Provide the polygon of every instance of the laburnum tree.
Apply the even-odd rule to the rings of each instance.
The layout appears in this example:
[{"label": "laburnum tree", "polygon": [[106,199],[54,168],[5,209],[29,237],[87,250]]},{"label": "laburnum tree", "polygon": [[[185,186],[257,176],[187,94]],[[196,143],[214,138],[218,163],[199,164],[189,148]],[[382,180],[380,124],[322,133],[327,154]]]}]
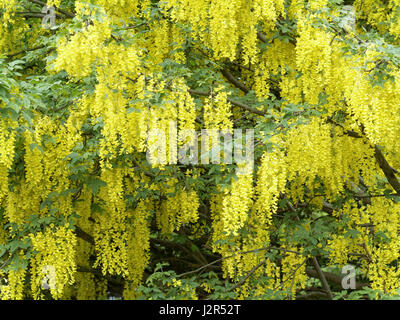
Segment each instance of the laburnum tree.
[{"label": "laburnum tree", "polygon": [[[7,299],[386,299],[399,297],[400,279],[400,203],[400,0],[387,0],[81,0],[0,0],[0,298]],[[233,133],[235,129],[254,129],[254,168],[240,173],[240,163],[179,163],[174,155],[178,138],[170,129],[171,122],[177,123],[177,134],[208,129]],[[164,130],[167,142],[167,161],[159,163],[148,161],[147,152],[157,136],[149,134],[154,129]],[[347,280],[342,268],[349,265],[354,268]]]}]

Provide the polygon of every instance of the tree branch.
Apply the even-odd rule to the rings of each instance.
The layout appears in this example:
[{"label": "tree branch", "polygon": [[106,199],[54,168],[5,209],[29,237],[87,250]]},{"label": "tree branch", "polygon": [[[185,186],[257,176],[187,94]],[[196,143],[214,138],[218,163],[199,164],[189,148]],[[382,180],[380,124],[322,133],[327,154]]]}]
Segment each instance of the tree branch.
[{"label": "tree branch", "polygon": [[253,253],[261,251],[266,251],[275,249],[284,252],[288,252],[296,254],[300,254],[301,253],[295,251],[276,247],[268,246],[269,247],[265,247],[252,250],[245,251],[241,251],[237,252],[232,255],[220,258],[213,261],[194,270],[183,273],[177,276],[177,277],[181,277],[189,274],[196,273],[208,267],[224,260],[232,258],[238,255],[239,254],[244,254]]},{"label": "tree branch", "polygon": [[[389,165],[380,148],[377,144],[374,147],[375,151],[374,155],[377,161],[379,166],[382,170],[389,183],[399,196],[400,196],[400,183],[397,178],[395,174],[397,171]],[[355,132],[351,131],[344,130],[344,128],[339,124],[335,122],[331,119],[328,119],[327,121],[343,128],[345,134],[352,137],[358,138],[362,138],[364,137]]]},{"label": "tree branch", "polygon": [[260,262],[249,271],[245,277],[244,277],[229,290],[232,291],[233,291],[245,283],[246,280],[258,269],[263,265],[266,263],[267,259],[264,259],[264,260]]},{"label": "tree branch", "polygon": [[[323,272],[324,277],[325,275],[326,280],[330,282],[341,286],[342,284],[342,277],[337,275],[333,273],[327,272]],[[311,277],[319,279],[318,272],[311,268],[306,268],[306,274]],[[365,283],[356,283],[356,290],[359,290],[365,287],[369,287],[369,284]]]},{"label": "tree branch", "polygon": [[348,136],[356,138],[363,138],[363,136],[356,132],[355,131],[347,130],[340,124],[334,121],[330,118],[329,117],[326,121],[342,128],[343,129],[343,133]]},{"label": "tree branch", "polygon": [[250,91],[245,85],[235,78],[229,70],[225,68],[226,69],[222,69],[221,72],[226,79],[236,87],[246,94]]},{"label": "tree branch", "polygon": [[378,145],[375,145],[375,157],[378,163],[389,183],[393,188],[400,197],[400,183],[396,177],[394,171],[394,169],[389,165]]},{"label": "tree branch", "polygon": [[258,31],[257,34],[257,38],[262,42],[267,43],[267,39],[266,37],[262,32]]},{"label": "tree branch", "polygon": [[296,269],[295,269],[290,273],[286,279],[281,282],[278,286],[273,289],[274,292],[278,289],[282,287],[284,283],[291,279],[292,278],[294,280],[295,275],[298,270],[306,263],[307,259],[305,259],[302,263],[297,266]]},{"label": "tree branch", "polygon": [[93,245],[95,244],[94,238],[83,230],[78,226],[75,226],[75,232],[76,236],[80,238]]},{"label": "tree branch", "polygon": [[312,257],[312,259],[311,260],[317,274],[321,282],[322,286],[326,292],[330,300],[333,300],[333,295],[330,289],[329,285],[323,272],[321,269],[316,257]]},{"label": "tree branch", "polygon": [[[227,101],[228,101],[233,105],[239,107],[248,111],[252,113],[257,114],[261,116],[266,116],[267,114],[266,112],[253,108],[247,105],[237,101],[233,100],[230,98],[228,98]],[[213,95],[209,92],[200,91],[191,89],[190,88],[189,93],[193,95],[205,96],[208,97]]]}]

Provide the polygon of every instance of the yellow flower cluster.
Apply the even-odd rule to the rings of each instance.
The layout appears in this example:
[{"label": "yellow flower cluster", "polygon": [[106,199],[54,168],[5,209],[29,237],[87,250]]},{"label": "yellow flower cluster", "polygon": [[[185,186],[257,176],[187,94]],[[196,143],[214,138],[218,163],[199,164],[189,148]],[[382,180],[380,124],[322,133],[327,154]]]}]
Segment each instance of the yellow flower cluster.
[{"label": "yellow flower cluster", "polygon": [[286,185],[286,165],[284,156],[282,152],[274,152],[268,153],[268,152],[263,155],[260,168],[259,167],[258,178],[256,188],[256,199],[255,208],[257,212],[257,221],[259,225],[268,225],[273,214],[277,208],[277,203],[280,193],[284,192]]},{"label": "yellow flower cluster", "polygon": [[104,213],[95,217],[96,222],[94,232],[95,247],[97,255],[97,259],[94,265],[96,267],[101,265],[103,274],[111,274],[128,275],[127,262],[128,257],[127,240],[128,239],[126,220],[128,215],[124,198],[124,188],[123,184],[124,170],[120,168],[111,169],[106,167],[102,172],[101,178],[107,185],[101,188],[97,196],[100,199],[105,202]]},{"label": "yellow flower cluster", "polygon": [[[292,129],[287,136],[285,143],[287,151],[286,161],[291,164],[288,167],[288,180],[291,181],[290,196],[294,199],[301,199],[307,189],[313,193],[318,187],[318,183],[314,180],[317,177],[321,178],[327,191],[329,197],[339,194],[344,188],[348,180],[358,181],[358,175],[356,170],[361,170],[365,176],[369,184],[376,166],[375,166],[373,150],[369,144],[360,139],[355,139],[347,136],[343,136],[342,130],[322,122],[319,118],[307,124],[298,126]],[[332,136],[332,132],[336,132],[336,135]]]},{"label": "yellow flower cluster", "polygon": [[[17,0],[0,0],[0,8],[4,10],[0,24],[0,51],[5,54],[10,53],[18,52],[21,48],[20,46],[21,40],[24,34],[29,31],[30,27],[22,17],[18,17],[15,13],[17,4],[18,4]],[[29,42],[32,42],[30,38]]]},{"label": "yellow flower cluster", "polygon": [[[238,174],[237,179],[232,179],[231,188],[223,191],[216,195],[211,199],[212,227],[213,231],[212,242],[213,251],[219,253],[225,258],[230,257],[235,251],[240,250],[241,244],[241,237],[239,233],[240,229],[245,226],[249,218],[249,212],[253,203],[253,174],[252,173]],[[241,259],[241,254],[231,258],[223,260],[222,267],[224,275],[232,277],[239,276],[243,270],[238,264]]]},{"label": "yellow flower cluster", "polygon": [[113,23],[121,23],[121,18],[126,20],[133,16],[138,15],[139,11],[139,1],[142,6],[145,2],[144,1],[132,0],[97,0],[97,5],[101,6],[106,12],[110,16],[115,17]]},{"label": "yellow flower cluster", "polygon": [[299,36],[296,42],[296,65],[298,72],[303,73],[299,80],[303,91],[305,101],[311,104],[318,104],[319,98],[319,94],[323,92],[324,88],[329,82],[331,75],[331,59],[332,49],[330,43],[331,39],[324,30],[315,28],[310,21],[315,18],[312,16],[301,16],[298,21],[298,30]]},{"label": "yellow flower cluster", "polygon": [[54,71],[66,70],[71,76],[78,78],[88,76],[92,71],[91,67],[98,57],[98,53],[102,46],[104,41],[110,37],[111,33],[110,25],[107,19],[103,23],[96,20],[92,24],[86,27],[82,32],[78,32],[72,35],[70,40],[63,38],[60,41],[57,48],[58,56],[54,65]]},{"label": "yellow flower cluster", "polygon": [[[157,220],[157,224],[162,233],[166,233],[167,234],[180,229],[181,225],[184,224],[195,223],[198,219],[198,209],[200,204],[197,193],[193,190],[186,190],[181,188],[172,196],[167,196],[167,199],[163,201],[156,213]],[[166,193],[175,193],[175,186],[172,186],[169,190],[165,190]]]},{"label": "yellow flower cluster", "polygon": [[48,7],[55,6],[53,7],[58,7],[60,6],[61,0],[47,0],[47,5]]},{"label": "yellow flower cluster", "polygon": [[330,252],[330,259],[332,264],[337,264],[342,266],[353,261],[358,261],[361,256],[361,269],[364,274],[371,282],[371,288],[378,290],[386,294],[396,294],[400,281],[400,269],[392,264],[398,260],[400,244],[397,234],[399,227],[400,217],[399,212],[399,205],[391,203],[390,200],[382,198],[371,198],[371,204],[360,208],[354,200],[347,202],[341,211],[333,214],[339,219],[346,217],[349,218],[348,223],[348,228],[354,228],[358,233],[358,236],[349,238],[345,233],[347,229],[340,229],[338,234],[334,234],[329,242],[327,247]]},{"label": "yellow flower cluster", "polygon": [[133,219],[133,223],[128,226],[127,231],[129,236],[128,241],[128,267],[129,275],[125,284],[123,295],[124,295],[124,299],[134,299],[137,297],[136,290],[137,286],[140,285],[144,271],[148,264],[150,258],[149,254],[150,244],[150,231],[148,221],[152,207],[152,203],[149,201],[145,201],[141,200],[138,204],[135,210],[131,214],[131,218]]},{"label": "yellow flower cluster", "polygon": [[163,21],[158,21],[153,24],[151,28],[152,36],[152,45],[153,46],[149,47],[150,55],[155,64],[161,63],[169,54],[171,49],[169,46],[172,41],[171,36],[172,36],[171,29],[172,28],[170,24],[167,20],[161,20]]},{"label": "yellow flower cluster", "polygon": [[189,87],[185,83],[183,79],[175,79],[173,86],[173,90],[169,96],[169,98],[177,104],[178,118],[178,123],[179,129],[184,130],[194,130],[195,128],[196,110],[194,101],[192,97],[189,92]]},{"label": "yellow flower cluster", "polygon": [[[283,77],[283,79],[288,79],[289,77],[286,70],[287,66],[295,66],[295,60],[296,54],[294,45],[290,43],[286,43],[277,39],[273,40],[268,48],[262,53],[259,63],[254,67],[256,68],[254,78],[254,89],[258,98],[268,97],[271,84],[271,76],[276,76],[278,75]],[[281,84],[280,86],[285,96],[286,96],[284,89],[285,85]],[[294,101],[291,98],[290,101]]]},{"label": "yellow flower cluster", "polygon": [[357,0],[354,2],[354,6],[356,9],[356,15],[358,19],[366,19],[371,25],[379,30],[379,31],[384,32],[385,30],[384,22],[386,22],[389,12],[393,5],[396,1],[369,0]]},{"label": "yellow flower cluster", "polygon": [[281,17],[285,16],[284,0],[270,0],[266,1],[258,0],[250,2],[245,0],[217,0],[213,1],[167,0],[165,6],[165,10],[171,10],[171,15],[176,22],[188,22],[192,26],[193,36],[205,42],[205,44],[213,50],[215,59],[222,59],[227,58],[233,61],[237,56],[237,48],[240,43],[243,47],[242,59],[247,63],[249,60],[256,62],[257,44],[257,30],[256,26],[260,24],[265,31],[269,31],[275,27],[275,22]]},{"label": "yellow flower cluster", "polygon": [[220,86],[215,89],[214,96],[205,99],[204,112],[204,120],[206,129],[215,130],[219,130],[225,132],[232,132],[233,124],[230,118],[232,114],[231,111],[231,104],[227,101],[228,93],[224,91],[222,86]]},{"label": "yellow flower cluster", "polygon": [[221,222],[223,226],[223,232],[225,232],[229,235],[237,236],[239,231],[244,225],[248,217],[248,212],[251,206],[253,199],[253,189],[252,185],[253,181],[252,173],[250,174],[243,174],[238,176],[236,180],[232,182],[231,189],[226,191],[222,206],[223,206],[221,214]]},{"label": "yellow flower cluster", "polygon": [[[26,271],[25,269],[20,269],[16,271],[13,270],[8,273],[7,281],[7,285],[0,285],[0,300],[20,300],[24,299],[24,283],[25,279]],[[4,276],[1,272],[0,276]]]},{"label": "yellow flower cluster", "polygon": [[0,174],[1,178],[0,183],[0,201],[5,197],[8,191],[8,171],[11,167],[13,162],[14,154],[15,134],[13,130],[15,125],[12,121],[6,118],[2,118],[0,121]]},{"label": "yellow flower cluster", "polygon": [[[9,156],[13,156],[13,137],[11,134],[7,139],[7,144],[9,149],[8,156],[4,157],[4,163],[7,163],[7,167],[3,164],[1,166],[1,174],[5,177],[2,181],[2,191],[8,193],[4,202],[5,212],[5,216],[11,221],[22,225],[30,215],[46,215],[50,209],[46,206],[40,209],[41,203],[47,200],[51,200],[53,208],[58,208],[53,213],[67,217],[72,213],[71,195],[56,195],[69,188],[70,184],[68,176],[68,171],[64,160],[66,156],[70,154],[73,147],[80,138],[72,122],[73,117],[63,126],[56,128],[55,124],[51,118],[47,117],[39,118],[39,116],[36,120],[36,127],[32,132],[28,131],[23,133],[25,152],[24,156],[25,168],[25,177],[12,177],[13,186],[10,190],[6,187],[7,179],[11,179],[7,175],[7,169],[11,164],[7,158]],[[2,131],[3,136],[7,135],[8,130]],[[51,199],[47,198],[52,194]],[[26,201],[29,197],[30,201]]]},{"label": "yellow flower cluster", "polygon": [[[254,190],[254,196],[255,200],[252,206],[249,210],[249,214],[246,224],[246,230],[250,231],[246,236],[236,240],[240,245],[240,251],[245,253],[240,255],[234,259],[230,259],[225,263],[228,274],[236,279],[247,274],[251,270],[257,266],[264,260],[265,261],[252,276],[256,278],[261,276],[265,277],[269,277],[268,281],[264,281],[255,286],[251,286],[247,283],[236,289],[240,297],[245,298],[252,291],[257,296],[263,296],[267,290],[272,290],[279,285],[282,278],[281,269],[275,262],[265,258],[265,253],[261,248],[268,248],[270,241],[270,235],[272,224],[272,215],[276,212],[278,197],[285,191],[286,179],[286,166],[283,152],[277,151],[263,154],[258,174],[257,184]],[[226,250],[225,255],[233,254]],[[232,253],[233,247],[230,248]]]},{"label": "yellow flower cluster", "polygon": [[283,276],[280,286],[283,290],[288,290],[288,295],[293,301],[296,297],[296,291],[299,289],[304,289],[306,284],[307,276],[305,272],[306,266],[304,262],[304,257],[302,256],[300,251],[295,248],[291,247],[283,247],[283,249],[300,252],[298,254],[291,252],[286,252],[282,261],[281,271]]},{"label": "yellow flower cluster", "polygon": [[[346,91],[346,98],[348,99],[349,111],[354,114],[354,119],[364,125],[366,134],[368,138],[372,143],[385,146],[389,152],[398,153],[399,149],[399,142],[397,138],[399,133],[399,128],[400,120],[398,116],[399,108],[396,107],[400,92],[400,73],[393,73],[394,81],[387,81],[383,87],[375,86],[372,88],[365,75],[360,72],[357,73],[353,71],[352,73],[354,81],[352,85]],[[367,67],[369,69],[374,67],[379,58],[376,53],[371,53],[369,49],[365,56],[365,60],[370,62]]]},{"label": "yellow flower cluster", "polygon": [[[171,283],[166,284],[170,287],[172,287],[179,288],[179,292],[178,294],[184,296],[180,298],[183,300],[197,300],[198,298],[195,289],[188,284],[182,284],[182,281],[175,278],[173,278]],[[178,297],[172,296],[171,299],[175,299]]]},{"label": "yellow flower cluster", "polygon": [[63,227],[59,227],[53,231],[51,227],[42,233],[32,234],[30,236],[32,244],[34,250],[38,252],[31,260],[32,264],[32,280],[31,278],[32,293],[35,299],[41,298],[41,289],[43,285],[43,278],[47,278],[47,283],[54,299],[58,299],[62,298],[65,286],[69,284],[73,284],[75,281],[76,263],[75,256],[76,236],[71,229],[67,225]]}]

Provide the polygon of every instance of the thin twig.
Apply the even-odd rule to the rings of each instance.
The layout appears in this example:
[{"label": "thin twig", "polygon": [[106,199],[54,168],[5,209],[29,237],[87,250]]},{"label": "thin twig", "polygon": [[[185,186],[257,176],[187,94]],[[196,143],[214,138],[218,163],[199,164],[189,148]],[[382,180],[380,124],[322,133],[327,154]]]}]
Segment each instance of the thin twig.
[{"label": "thin twig", "polygon": [[253,253],[261,251],[273,250],[277,250],[285,252],[288,252],[296,254],[300,254],[302,253],[291,250],[276,247],[268,246],[270,247],[265,247],[247,251],[241,251],[229,256],[220,258],[200,267],[194,270],[183,273],[177,276],[177,277],[181,277],[185,276],[189,274],[196,273],[210,266],[227,259],[235,257],[239,254],[244,254]]},{"label": "thin twig", "polygon": [[294,271],[289,274],[289,276],[276,287],[273,290],[274,292],[283,286],[283,284],[292,278],[292,276],[294,277],[297,271],[306,263],[307,259],[306,259],[297,267],[296,268]]},{"label": "thin twig", "polygon": [[264,259],[264,260],[260,262],[249,271],[245,277],[244,277],[230,289],[232,291],[236,289],[242,285],[243,285],[246,280],[258,269],[263,265],[266,263],[267,259]]},{"label": "thin twig", "polygon": [[3,269],[9,262],[13,256],[12,254],[10,257],[6,259],[4,263],[0,266],[0,269]]}]

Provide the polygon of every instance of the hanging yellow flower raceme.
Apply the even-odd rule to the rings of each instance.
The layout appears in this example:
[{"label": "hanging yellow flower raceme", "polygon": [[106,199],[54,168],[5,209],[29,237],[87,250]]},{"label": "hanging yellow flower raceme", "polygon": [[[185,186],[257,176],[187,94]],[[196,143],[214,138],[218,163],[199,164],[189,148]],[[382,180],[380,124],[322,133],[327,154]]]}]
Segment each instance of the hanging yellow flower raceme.
[{"label": "hanging yellow flower raceme", "polygon": [[49,229],[42,233],[32,234],[30,236],[34,250],[38,252],[31,260],[33,269],[31,285],[33,297],[37,299],[41,297],[41,288],[49,288],[54,299],[61,299],[66,285],[73,284],[75,280],[76,264],[75,256],[76,236],[70,228],[66,227],[59,227],[54,231]]}]

